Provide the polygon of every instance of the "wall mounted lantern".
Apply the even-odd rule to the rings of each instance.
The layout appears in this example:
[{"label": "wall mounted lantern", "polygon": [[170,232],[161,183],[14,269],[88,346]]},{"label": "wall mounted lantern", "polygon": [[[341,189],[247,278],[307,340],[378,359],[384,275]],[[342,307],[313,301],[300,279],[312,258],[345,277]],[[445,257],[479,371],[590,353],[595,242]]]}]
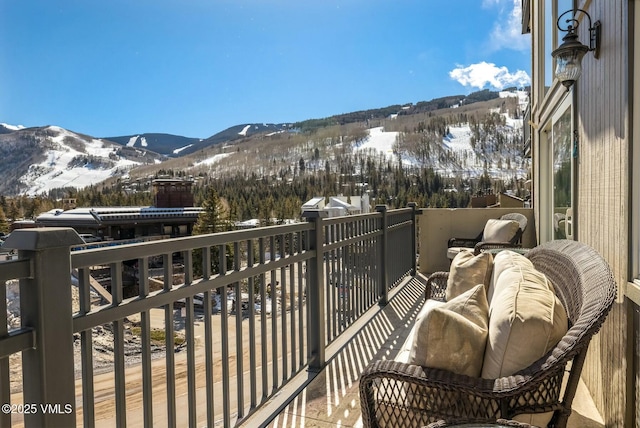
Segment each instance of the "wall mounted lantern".
[{"label": "wall mounted lantern", "polygon": [[[556,67],[555,74],[558,79],[568,90],[580,76],[582,71],[581,66],[581,61],[586,52],[592,51],[596,60],[599,56],[600,32],[601,24],[599,20],[592,24],[590,15],[585,11],[581,9],[570,9],[560,15],[557,21],[557,26],[559,30],[568,33],[562,38],[563,43],[551,53],[552,57],[556,59]],[[576,12],[581,12],[587,17],[589,25],[589,46],[583,45],[578,39],[577,32],[580,22],[575,18]],[[564,23],[566,27],[561,25],[561,19],[566,15],[572,13],[570,18],[566,19]]]}]

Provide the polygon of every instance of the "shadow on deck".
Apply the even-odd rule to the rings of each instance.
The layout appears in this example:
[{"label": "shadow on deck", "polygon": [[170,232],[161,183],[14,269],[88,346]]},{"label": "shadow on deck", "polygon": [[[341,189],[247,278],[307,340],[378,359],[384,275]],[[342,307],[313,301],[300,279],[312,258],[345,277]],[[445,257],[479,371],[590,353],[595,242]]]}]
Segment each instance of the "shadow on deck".
[{"label": "shadow on deck", "polygon": [[[388,306],[374,308],[346,331],[339,340],[327,348],[327,366],[319,373],[303,373],[284,387],[282,391],[255,414],[243,422],[242,426],[295,427],[362,427],[358,386],[359,375],[371,361],[379,359],[393,359],[399,351],[406,338],[423,303],[424,295],[424,277],[419,276],[400,285],[390,292]],[[574,411],[569,421],[568,427],[596,428],[605,426],[585,386],[581,381],[574,403]]]}]

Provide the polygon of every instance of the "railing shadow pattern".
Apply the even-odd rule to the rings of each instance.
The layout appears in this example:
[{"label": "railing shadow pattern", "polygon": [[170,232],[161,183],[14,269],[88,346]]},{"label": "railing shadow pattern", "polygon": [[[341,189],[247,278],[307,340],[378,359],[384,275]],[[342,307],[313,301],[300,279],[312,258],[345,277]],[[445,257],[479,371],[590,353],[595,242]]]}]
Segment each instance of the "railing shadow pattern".
[{"label": "railing shadow pattern", "polygon": [[[390,211],[380,206],[377,213],[329,219],[312,212],[305,223],[69,252],[77,235],[70,229],[16,231],[9,244],[19,250],[19,260],[0,264],[0,285],[8,280],[20,279],[21,327],[11,330],[6,327],[6,299],[0,299],[0,403],[9,404],[21,398],[26,403],[72,405],[72,412],[38,412],[22,415],[0,414],[0,427],[24,422],[25,426],[65,425],[100,426],[233,426],[279,391],[291,378],[305,368],[320,369],[326,365],[324,350],[364,313],[378,303],[386,303],[389,289],[407,275],[415,274],[415,207]],[[20,395],[10,392],[8,358],[21,353],[24,378]],[[70,271],[77,270],[78,308],[72,308]],[[111,293],[111,304],[100,301],[91,288],[97,282]],[[6,287],[0,286],[0,297],[6,296]],[[371,334],[370,340],[376,345],[377,334]],[[161,277],[149,276],[160,270]]]},{"label": "railing shadow pattern", "polygon": [[316,378],[279,413],[268,426],[274,427],[323,426],[330,420],[332,425],[348,427],[359,426],[360,411],[358,392],[358,379],[360,374],[371,361],[382,359],[392,359],[396,356],[424,302],[424,283],[417,279],[411,279],[390,300],[388,305],[380,309],[362,328],[355,332],[350,340],[329,362],[321,374]]}]

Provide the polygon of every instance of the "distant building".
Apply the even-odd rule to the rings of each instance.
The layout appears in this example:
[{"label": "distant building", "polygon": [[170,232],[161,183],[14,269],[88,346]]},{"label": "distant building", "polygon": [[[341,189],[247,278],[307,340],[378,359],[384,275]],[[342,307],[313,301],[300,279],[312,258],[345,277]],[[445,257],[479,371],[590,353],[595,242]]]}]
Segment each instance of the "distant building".
[{"label": "distant building", "polygon": [[89,233],[100,238],[118,240],[149,236],[158,236],[175,237],[191,235],[195,223],[202,209],[198,207],[170,208],[144,207],[96,207],[94,208],[80,208],[64,211],[59,209],[50,211],[42,214],[36,218],[35,222],[38,227],[72,227],[79,233]]},{"label": "distant building", "polygon": [[192,190],[193,181],[189,180],[171,179],[155,179],[152,183],[154,194],[154,206],[158,208],[171,208],[192,207],[194,204],[194,199]]},{"label": "distant building", "polygon": [[317,210],[322,210],[327,211],[329,217],[333,217],[358,214],[367,213],[371,211],[369,195],[366,193],[361,196],[345,196],[341,195],[330,197],[327,204],[324,197],[315,197],[303,204],[302,211]]},{"label": "distant building", "polygon": [[238,229],[246,229],[255,228],[260,226],[260,220],[258,219],[251,219],[246,221],[236,222],[234,226]]},{"label": "distant building", "polygon": [[188,236],[192,234],[193,226],[197,220],[203,208],[193,206],[192,181],[188,181],[169,179],[162,179],[153,181],[154,193],[154,206],[142,207],[100,207],[76,208],[68,210],[56,209],[42,214],[36,218],[35,225],[39,227],[72,227],[80,234],[89,234],[107,240],[116,240],[155,236],[170,237]]}]

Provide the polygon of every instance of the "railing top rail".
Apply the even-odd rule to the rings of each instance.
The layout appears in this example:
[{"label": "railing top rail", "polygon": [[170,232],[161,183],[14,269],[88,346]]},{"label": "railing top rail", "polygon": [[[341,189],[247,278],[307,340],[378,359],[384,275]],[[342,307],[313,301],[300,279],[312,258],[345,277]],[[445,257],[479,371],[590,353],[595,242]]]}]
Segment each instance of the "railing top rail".
[{"label": "railing top rail", "polygon": [[382,216],[382,214],[378,212],[374,212],[372,213],[360,214],[344,216],[327,218],[322,220],[324,225],[331,225],[344,223],[348,223],[369,218],[377,218]]},{"label": "railing top rail", "polygon": [[223,232],[157,241],[139,243],[76,251],[72,253],[72,267],[76,268],[99,264],[106,264],[114,261],[135,259],[148,256],[184,251],[191,249],[208,247],[254,239],[300,232],[311,230],[313,226],[305,222],[288,225],[263,227],[258,228]]},{"label": "railing top rail", "polygon": [[8,280],[27,278],[31,277],[31,261],[28,259],[24,259],[20,260],[15,260],[0,262],[0,282],[4,282]]},{"label": "railing top rail", "polygon": [[391,216],[404,214],[409,213],[410,213],[414,210],[413,207],[408,207],[404,208],[401,208],[387,211],[387,215]]}]

